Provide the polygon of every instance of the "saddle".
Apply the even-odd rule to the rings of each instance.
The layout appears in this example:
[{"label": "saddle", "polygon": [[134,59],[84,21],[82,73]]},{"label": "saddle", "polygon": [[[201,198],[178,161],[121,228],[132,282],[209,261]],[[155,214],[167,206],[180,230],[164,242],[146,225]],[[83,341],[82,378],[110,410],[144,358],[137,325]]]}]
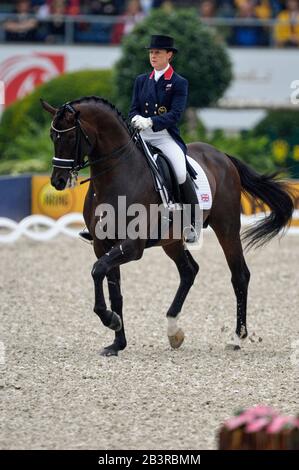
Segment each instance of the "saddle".
[{"label": "saddle", "polygon": [[[138,142],[149,165],[152,175],[154,181],[155,189],[160,192],[163,201],[163,192],[165,197],[165,201],[168,206],[176,203],[181,204],[182,202],[179,186],[174,169],[170,161],[160,149],[148,143],[144,143],[143,139],[140,136]],[[197,174],[186,158],[186,170],[192,179],[196,179]],[[160,185],[156,184],[160,182]]]}]

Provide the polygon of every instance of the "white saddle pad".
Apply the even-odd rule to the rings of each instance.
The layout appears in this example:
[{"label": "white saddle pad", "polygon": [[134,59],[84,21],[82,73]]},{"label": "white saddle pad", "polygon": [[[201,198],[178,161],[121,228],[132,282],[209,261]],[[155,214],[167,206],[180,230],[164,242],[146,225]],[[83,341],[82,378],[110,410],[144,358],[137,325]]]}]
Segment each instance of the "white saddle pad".
[{"label": "white saddle pad", "polygon": [[209,210],[212,205],[212,197],[210,185],[207,177],[204,171],[200,165],[193,159],[191,157],[187,156],[188,161],[194,169],[196,171],[197,175],[195,182],[197,186],[196,190],[199,202],[200,207],[204,210]]}]

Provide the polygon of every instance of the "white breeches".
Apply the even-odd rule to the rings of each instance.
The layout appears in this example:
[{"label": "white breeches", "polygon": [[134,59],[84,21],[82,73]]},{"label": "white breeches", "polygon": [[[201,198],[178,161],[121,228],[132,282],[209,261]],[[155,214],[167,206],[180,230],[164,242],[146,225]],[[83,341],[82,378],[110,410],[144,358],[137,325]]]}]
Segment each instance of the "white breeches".
[{"label": "white breeches", "polygon": [[153,132],[152,129],[146,129],[145,131],[141,131],[141,136],[145,141],[150,143],[160,149],[170,161],[174,169],[179,184],[183,184],[186,179],[186,164],[185,157],[184,153],[178,144],[174,140],[170,135],[166,129],[158,132]]}]

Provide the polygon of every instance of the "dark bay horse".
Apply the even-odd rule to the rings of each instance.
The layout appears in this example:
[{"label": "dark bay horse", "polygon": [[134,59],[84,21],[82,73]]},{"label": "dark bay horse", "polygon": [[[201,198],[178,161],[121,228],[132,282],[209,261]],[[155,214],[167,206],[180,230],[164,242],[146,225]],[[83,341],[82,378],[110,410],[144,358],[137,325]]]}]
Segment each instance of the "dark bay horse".
[{"label": "dark bay horse", "polygon": [[[148,212],[151,204],[160,204],[160,196],[155,190],[152,177],[147,162],[133,139],[132,131],[115,107],[106,100],[96,97],[85,97],[56,108],[42,100],[42,107],[52,115],[51,136],[55,150],[51,183],[58,190],[63,190],[66,186],[71,174],[84,166],[84,157],[88,156],[91,180],[84,207],[84,218],[87,226],[94,239],[94,249],[97,259],[92,269],[95,291],[95,302],[94,311],[100,318],[104,325],[115,331],[115,341],[103,349],[102,355],[116,355],[127,346],[123,320],[123,302],[120,284],[120,265],[141,258],[146,247],[147,240],[143,239],[120,238],[101,240],[96,237],[96,225],[100,218],[95,209],[103,203],[110,203],[115,209],[115,215],[117,220],[117,196],[125,195],[127,199],[127,206],[137,203],[142,204]],[[203,212],[203,217],[214,231],[221,245],[231,272],[231,279],[236,298],[237,308],[236,337],[239,343],[247,337],[246,319],[247,295],[250,273],[244,258],[240,237],[240,206],[241,192],[248,193],[254,198],[267,204],[271,211],[267,217],[247,230],[246,236],[249,246],[259,246],[270,240],[290,223],[294,207],[292,199],[284,182],[278,181],[275,175],[260,175],[240,161],[204,143],[197,142],[188,145],[188,154],[200,163],[208,178],[212,191],[213,201],[211,209]],[[158,243],[177,266],[180,277],[180,283],[174,299],[167,312],[169,341],[173,348],[178,348],[183,342],[184,334],[177,324],[177,317],[198,272],[199,266],[185,246],[182,238],[178,239],[169,238]],[[111,309],[107,309],[103,291],[103,281],[107,277]]]}]

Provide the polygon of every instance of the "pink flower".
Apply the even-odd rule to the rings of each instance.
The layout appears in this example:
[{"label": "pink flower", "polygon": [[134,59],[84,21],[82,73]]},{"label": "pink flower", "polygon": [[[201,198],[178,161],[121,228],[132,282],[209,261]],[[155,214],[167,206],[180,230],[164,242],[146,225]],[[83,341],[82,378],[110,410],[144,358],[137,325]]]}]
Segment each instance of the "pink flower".
[{"label": "pink flower", "polygon": [[262,417],[255,420],[248,424],[246,428],[246,432],[251,433],[257,432],[259,431],[269,424],[269,417]]},{"label": "pink flower", "polygon": [[273,419],[273,420],[269,425],[267,429],[267,432],[271,434],[273,433],[273,434],[278,432],[287,424],[295,425],[296,421],[295,418],[291,417],[283,416],[278,416]]}]

